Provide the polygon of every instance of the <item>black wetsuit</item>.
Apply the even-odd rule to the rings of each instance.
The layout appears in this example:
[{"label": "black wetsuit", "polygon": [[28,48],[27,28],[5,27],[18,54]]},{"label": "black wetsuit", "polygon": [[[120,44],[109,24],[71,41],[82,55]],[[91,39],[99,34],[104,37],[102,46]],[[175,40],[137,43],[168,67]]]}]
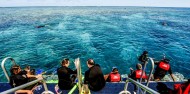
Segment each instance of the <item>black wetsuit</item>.
[{"label": "black wetsuit", "polygon": [[71,79],[71,74],[77,74],[77,70],[74,71],[69,68],[65,66],[63,66],[59,68],[58,67],[57,71],[59,82],[58,80],[58,85],[61,90],[67,90],[71,89],[74,85],[74,79],[75,78]]},{"label": "black wetsuit", "polygon": [[[28,73],[26,71],[22,71],[20,72],[19,73],[15,75],[11,75],[10,78],[10,84],[12,88],[13,86],[13,88],[27,83],[31,81],[38,79],[34,77],[28,78],[26,74]],[[36,84],[29,86],[23,89],[26,90],[31,90]]]},{"label": "black wetsuit", "polygon": [[159,66],[160,62],[159,63],[155,63],[157,66],[155,70],[154,77],[154,79],[161,79],[165,76],[167,72],[169,72],[169,74],[172,74],[171,65],[170,67],[168,71],[167,71],[160,68]]},{"label": "black wetsuit", "polygon": [[139,58],[140,63],[141,62],[143,68],[141,69],[143,69],[145,64],[148,60],[148,55],[144,54],[142,54]]},{"label": "black wetsuit", "polygon": [[98,91],[102,89],[105,85],[105,81],[104,76],[101,69],[99,65],[94,65],[94,66],[88,69],[85,73],[85,75],[84,84],[88,84],[89,89],[93,91]]}]

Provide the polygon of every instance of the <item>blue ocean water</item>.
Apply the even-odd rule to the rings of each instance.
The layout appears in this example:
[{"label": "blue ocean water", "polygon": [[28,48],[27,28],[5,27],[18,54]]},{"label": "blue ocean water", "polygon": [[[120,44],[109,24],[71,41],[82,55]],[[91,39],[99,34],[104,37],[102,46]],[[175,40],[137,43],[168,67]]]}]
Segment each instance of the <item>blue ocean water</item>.
[{"label": "blue ocean water", "polygon": [[[16,62],[23,67],[29,64],[32,68],[45,70],[50,73],[55,72],[56,68],[60,66],[60,61],[64,58],[70,58],[71,61],[78,57],[80,58],[82,65],[82,71],[87,70],[86,61],[88,58],[92,58],[101,66],[103,71],[105,74],[110,72],[113,66],[117,66],[121,74],[128,74],[130,66],[131,67],[135,68],[135,64],[138,63],[137,57],[145,50],[149,51],[149,56],[154,58],[155,60],[159,60],[163,58],[163,54],[171,60],[171,65],[173,72],[178,72],[183,74],[186,78],[190,78],[190,56],[190,8],[166,8],[144,7],[17,7],[13,8],[0,8],[0,61],[9,56],[14,58]],[[1,81],[6,81],[6,79],[1,68],[0,73]],[[6,67],[10,67],[10,63],[6,63]],[[36,27],[41,25],[46,27],[36,28]],[[74,64],[71,62],[71,68],[74,68]]]}]

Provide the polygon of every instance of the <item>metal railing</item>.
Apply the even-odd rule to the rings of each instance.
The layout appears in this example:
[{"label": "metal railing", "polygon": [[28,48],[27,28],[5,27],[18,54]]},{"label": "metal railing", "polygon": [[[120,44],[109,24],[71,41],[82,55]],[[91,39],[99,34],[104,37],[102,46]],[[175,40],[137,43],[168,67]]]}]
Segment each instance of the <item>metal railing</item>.
[{"label": "metal railing", "polygon": [[82,80],[85,78],[83,77],[82,76],[81,66],[80,59],[78,58],[74,60],[76,61],[74,62],[77,70],[77,75],[78,81],[76,85],[70,90],[68,94],[74,94],[72,93],[76,90],[77,86],[79,90],[79,94],[81,93],[82,89]]},{"label": "metal railing", "polygon": [[[148,79],[146,85],[146,86],[142,84],[141,85],[142,80],[143,72],[145,72],[146,66],[148,63],[148,61],[145,63],[144,66],[140,79],[140,81],[139,82],[134,80],[130,78],[127,79],[126,82],[124,89],[124,91],[123,92],[126,94],[130,94],[129,93],[129,92],[130,91],[127,91],[128,83],[129,82],[131,82],[139,87],[137,93],[140,93],[140,92],[141,91],[141,93],[142,93],[145,94],[146,94],[146,91],[152,94],[159,94],[159,93],[153,90],[148,87],[149,83],[150,80],[154,69],[154,62],[152,58],[148,57],[148,60],[150,60],[151,62],[152,67],[151,65],[152,69],[151,68],[150,73],[148,77]],[[145,91],[142,91],[141,90],[142,89]],[[126,93],[124,92],[127,92],[128,92],[128,93],[127,93]]]},{"label": "metal railing", "polygon": [[[45,90],[42,94],[54,94],[54,93],[48,90],[47,85],[44,79],[42,78],[38,78],[38,79],[27,83],[16,87],[5,91],[0,93],[1,94],[9,94],[17,90],[22,89],[26,87],[34,84],[40,81],[43,81],[43,85]],[[16,63],[14,59],[10,57],[6,57],[5,60],[4,58],[1,64],[1,66],[8,81],[9,83],[10,81],[10,79],[7,71],[4,65],[6,60],[10,59],[11,60],[13,64],[17,64]]]},{"label": "metal railing", "polygon": [[[150,81],[154,68],[154,62],[152,58],[150,57],[147,58],[151,61],[151,68],[148,78],[146,85],[148,88],[149,82]],[[146,69],[146,66],[148,63],[149,62],[145,63],[145,65],[143,71],[144,73]],[[141,74],[140,84],[142,81],[142,76]],[[146,94],[146,91],[144,91],[144,94]],[[142,74],[143,74],[143,73],[142,72]],[[138,91],[139,91],[139,90],[138,89]]]},{"label": "metal railing", "polygon": [[148,87],[130,78],[127,78],[125,86],[124,91],[127,90],[128,86],[128,82],[131,82],[145,91],[146,91],[151,94],[161,94]]},{"label": "metal railing", "polygon": [[[49,91],[48,91],[47,86],[44,80],[42,79],[44,78],[38,78],[38,79],[27,83],[16,87],[5,91],[0,93],[1,94],[9,94],[16,91],[17,90],[22,89],[29,86],[39,82],[39,81],[43,81],[44,88],[46,92],[51,92]],[[52,93],[47,93],[50,94],[54,94]]]},{"label": "metal railing", "polygon": [[10,59],[11,60],[13,64],[17,64],[16,63],[14,59],[10,57],[6,57],[5,60],[4,58],[1,64],[1,66],[6,77],[9,83],[10,79],[8,75],[8,73],[4,65],[6,60]]},{"label": "metal railing", "polygon": [[149,57],[149,58],[151,62],[152,68],[149,75],[146,86],[150,85],[149,84],[149,82],[151,78],[154,68],[154,63],[153,59]]}]

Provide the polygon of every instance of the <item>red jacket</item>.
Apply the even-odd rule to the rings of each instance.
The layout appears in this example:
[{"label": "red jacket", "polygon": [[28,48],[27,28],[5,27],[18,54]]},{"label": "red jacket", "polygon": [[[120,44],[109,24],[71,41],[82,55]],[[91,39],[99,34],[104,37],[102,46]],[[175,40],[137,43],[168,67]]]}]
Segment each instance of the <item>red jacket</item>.
[{"label": "red jacket", "polygon": [[182,84],[174,84],[174,90],[176,94],[190,94],[190,84],[188,83],[184,83]]},{"label": "red jacket", "polygon": [[160,68],[167,71],[170,69],[170,65],[168,63],[164,63],[162,60],[159,64],[159,68]]},{"label": "red jacket", "polygon": [[114,73],[112,72],[109,74],[110,78],[110,82],[119,82],[121,79],[121,77],[119,73]]},{"label": "red jacket", "polygon": [[143,79],[147,79],[147,77],[144,71],[142,76],[142,70],[137,70],[135,71],[136,77],[135,75],[136,79],[140,79],[141,78],[141,74]]}]

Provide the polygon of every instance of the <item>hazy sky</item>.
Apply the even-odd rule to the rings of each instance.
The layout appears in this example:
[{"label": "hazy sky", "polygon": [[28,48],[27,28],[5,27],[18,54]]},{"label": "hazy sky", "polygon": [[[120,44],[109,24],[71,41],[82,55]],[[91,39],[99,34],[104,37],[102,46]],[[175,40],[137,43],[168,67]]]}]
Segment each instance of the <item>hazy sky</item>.
[{"label": "hazy sky", "polygon": [[148,6],[165,7],[190,7],[190,0],[0,0],[0,7],[4,7],[19,6]]}]

